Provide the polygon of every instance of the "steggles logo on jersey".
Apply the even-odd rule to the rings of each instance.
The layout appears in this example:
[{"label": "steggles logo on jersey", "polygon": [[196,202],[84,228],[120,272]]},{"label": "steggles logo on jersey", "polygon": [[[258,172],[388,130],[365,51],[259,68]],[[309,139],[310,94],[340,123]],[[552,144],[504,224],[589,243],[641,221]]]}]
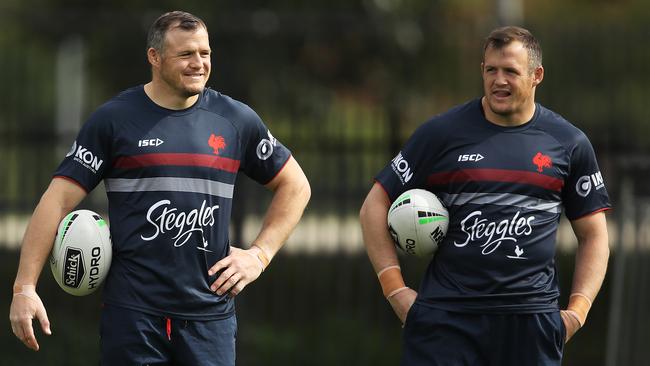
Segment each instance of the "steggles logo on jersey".
[{"label": "steggles logo on jersey", "polygon": [[212,148],[215,155],[219,155],[221,149],[226,149],[227,145],[223,136],[212,134],[211,134],[208,141],[208,145]]},{"label": "steggles logo on jersey", "polygon": [[92,172],[96,174],[100,168],[103,162],[103,160],[97,158],[94,153],[89,150],[81,145],[79,145],[75,140],[71,149],[66,155],[66,158],[74,155],[73,160],[79,163],[83,166],[88,169]]},{"label": "steggles logo on jersey", "polygon": [[409,163],[402,155],[401,150],[396,157],[391,161],[391,166],[393,170],[400,180],[403,185],[410,181],[413,175],[413,173],[410,168]]},{"label": "steggles logo on jersey", "polygon": [[[494,252],[503,242],[510,241],[515,243],[518,241],[517,237],[529,236],[533,232],[531,224],[535,216],[522,217],[519,210],[512,218],[499,221],[487,221],[489,220],[481,217],[483,212],[478,210],[470,213],[461,222],[461,231],[467,236],[464,242],[459,243],[454,241],[455,247],[465,247],[469,242],[481,241],[480,245],[483,255],[488,255]],[[518,259],[525,259],[524,257],[520,257],[524,250],[515,248]]]},{"label": "steggles logo on jersey", "polygon": [[200,233],[201,238],[200,245],[197,249],[208,251],[206,248],[208,244],[203,234],[205,228],[213,226],[215,222],[214,211],[218,210],[220,205],[208,206],[204,199],[199,209],[193,209],[188,212],[179,211],[179,209],[171,206],[171,200],[160,200],[151,206],[147,212],[146,219],[154,228],[154,233],[149,236],[141,235],[141,239],[145,241],[151,241],[157,238],[160,234],[171,233],[176,233],[172,238],[174,241],[174,247],[181,247],[187,243],[194,233]]},{"label": "steggles logo on jersey", "polygon": [[537,170],[538,172],[542,172],[544,167],[545,168],[551,168],[552,166],[552,162],[551,158],[547,155],[544,155],[540,152],[538,152],[533,158],[532,160],[533,164],[537,166]]}]

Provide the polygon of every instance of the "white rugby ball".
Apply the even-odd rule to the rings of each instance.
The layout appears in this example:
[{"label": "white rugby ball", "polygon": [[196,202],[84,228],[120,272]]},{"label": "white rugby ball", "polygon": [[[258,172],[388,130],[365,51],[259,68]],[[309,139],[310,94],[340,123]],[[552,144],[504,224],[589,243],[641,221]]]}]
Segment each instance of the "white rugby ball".
[{"label": "white rugby ball", "polygon": [[54,278],[63,290],[70,294],[77,296],[85,296],[95,291],[101,284],[107,275],[110,267],[112,256],[112,247],[109,228],[107,222],[98,214],[89,210],[77,210],[66,215],[59,225],[53,248],[50,257],[50,265]]},{"label": "white rugby ball", "polygon": [[411,189],[401,194],[390,206],[388,214],[388,223],[389,231],[395,242],[396,246],[405,253],[421,257],[433,254],[437,249],[447,232],[449,221],[448,211],[434,193],[422,189]]}]

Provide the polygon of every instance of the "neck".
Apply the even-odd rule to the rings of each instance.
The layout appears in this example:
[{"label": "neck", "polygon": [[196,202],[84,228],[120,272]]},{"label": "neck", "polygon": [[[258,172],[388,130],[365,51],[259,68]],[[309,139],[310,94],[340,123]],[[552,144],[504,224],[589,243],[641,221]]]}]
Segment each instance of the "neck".
[{"label": "neck", "polygon": [[503,127],[514,127],[522,125],[531,120],[535,112],[535,105],[534,101],[527,102],[523,108],[515,113],[505,114],[499,114],[494,112],[490,107],[485,97],[481,97],[481,103],[486,119],[490,122]]},{"label": "neck", "polygon": [[186,109],[195,104],[198,99],[199,94],[188,97],[179,96],[171,91],[164,85],[152,79],[152,81],[144,85],[144,90],[147,96],[157,105],[170,110],[179,110]]}]

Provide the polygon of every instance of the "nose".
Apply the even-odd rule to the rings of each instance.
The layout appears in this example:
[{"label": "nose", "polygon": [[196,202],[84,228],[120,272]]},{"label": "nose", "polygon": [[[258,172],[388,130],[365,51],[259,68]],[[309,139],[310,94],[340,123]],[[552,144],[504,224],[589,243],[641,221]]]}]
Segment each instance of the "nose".
[{"label": "nose", "polygon": [[201,68],[202,66],[202,60],[200,54],[196,53],[194,54],[193,54],[189,61],[189,67],[194,68]]},{"label": "nose", "polygon": [[504,86],[502,85],[507,85],[507,77],[506,79],[505,74],[503,71],[499,70],[496,74],[495,83],[497,85]]}]

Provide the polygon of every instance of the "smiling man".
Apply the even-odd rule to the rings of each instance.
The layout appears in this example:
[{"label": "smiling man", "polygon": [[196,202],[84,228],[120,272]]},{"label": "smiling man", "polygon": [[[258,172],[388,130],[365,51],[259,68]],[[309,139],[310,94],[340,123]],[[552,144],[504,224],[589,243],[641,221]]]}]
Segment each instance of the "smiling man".
[{"label": "smiling man", "polygon": [[[102,179],[106,186],[114,258],[104,288],[101,321],[101,365],[202,365],[231,366],[235,364],[235,344],[236,326],[234,297],[261,275],[299,220],[310,196],[309,183],[290,151],[275,139],[257,114],[245,104],[205,87],[211,71],[211,52],[207,28],[202,20],[186,12],[176,11],[164,14],[156,20],[149,31],[147,53],[152,72],[151,82],[124,91],[97,109],[83,126],[73,146],[83,149],[98,163],[92,165],[84,164],[71,153],[61,163],[36,209],[24,237],[10,314],[13,333],[31,349],[39,349],[31,322],[36,317],[46,335],[51,333],[45,308],[36,291],[37,280],[52,246],[58,224]],[[258,236],[246,250],[230,247],[228,231],[236,178],[239,170],[274,192]]]},{"label": "smiling man", "polygon": [[[544,78],[541,46],[528,30],[518,27],[504,27],[492,31],[485,43],[481,69],[485,95],[433,118],[419,127],[397,155],[409,167],[411,176],[405,180],[388,164],[378,175],[361,209],[360,218],[367,252],[389,302],[400,321],[404,324],[402,365],[560,365],[564,345],[584,323],[605,276],[609,252],[604,211],[611,207],[590,141],[582,132],[559,115],[535,102],[535,91]],[[439,196],[451,214],[448,233],[431,260],[417,292],[407,287],[402,278],[395,248],[386,224],[387,211],[392,201],[405,191],[414,188],[426,189]],[[571,223],[578,240],[575,269],[568,308],[560,311],[558,277],[554,261],[557,227],[563,210]]]}]

